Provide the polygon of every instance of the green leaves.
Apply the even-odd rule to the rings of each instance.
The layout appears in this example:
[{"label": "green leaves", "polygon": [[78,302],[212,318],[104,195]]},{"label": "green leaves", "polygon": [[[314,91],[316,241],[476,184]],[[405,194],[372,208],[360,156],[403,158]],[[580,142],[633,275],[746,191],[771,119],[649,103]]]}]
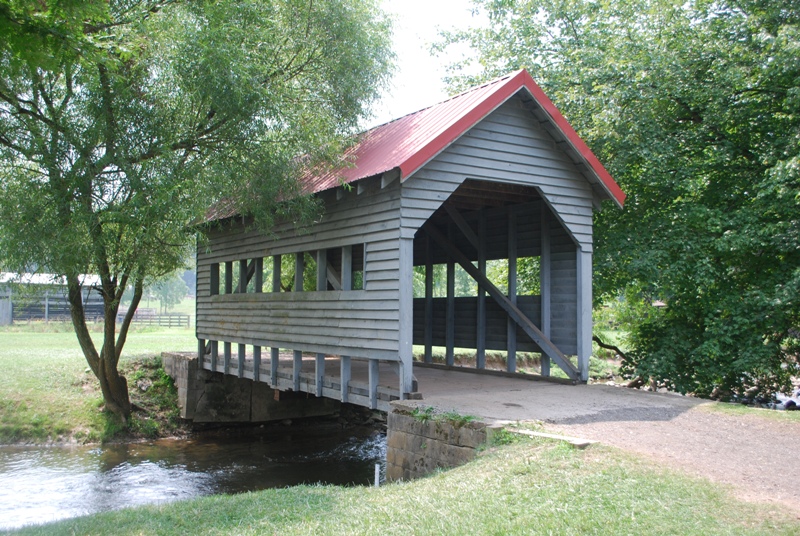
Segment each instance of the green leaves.
[{"label": "green leaves", "polygon": [[186,1],[181,0],[51,1],[0,0],[0,249],[4,266],[23,271],[32,266],[60,274],[96,273],[101,277],[109,325],[125,283],[152,281],[182,265],[194,246],[193,225],[215,201],[225,198],[265,228],[276,218],[308,220],[316,204],[301,196],[297,180],[303,164],[323,163],[337,154],[384,83],[391,63],[387,20],[374,0]]},{"label": "green leaves", "polygon": [[[631,374],[650,376],[682,392],[720,396],[744,392],[749,387],[768,392],[787,386],[789,375],[795,374],[800,307],[790,294],[796,289],[800,258],[798,157],[800,150],[800,11],[783,2],[771,1],[676,3],[664,0],[631,0],[609,3],[574,0],[476,0],[477,7],[488,12],[493,23],[489,28],[452,34],[444,41],[471,43],[483,68],[482,78],[526,66],[629,195],[623,212],[610,208],[596,215],[595,289],[598,300],[611,300],[623,295],[651,311],[629,317],[634,350],[628,364]],[[475,80],[460,74],[466,66],[457,64],[452,70],[454,88]],[[668,305],[660,312],[649,305],[656,298]]]}]

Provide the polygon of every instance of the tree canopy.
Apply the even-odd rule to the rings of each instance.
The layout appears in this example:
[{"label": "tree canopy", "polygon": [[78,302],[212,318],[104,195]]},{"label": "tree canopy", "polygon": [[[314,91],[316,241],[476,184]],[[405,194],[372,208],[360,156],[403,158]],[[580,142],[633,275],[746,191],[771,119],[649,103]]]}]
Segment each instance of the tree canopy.
[{"label": "tree canopy", "polygon": [[[191,1],[187,0],[0,0],[0,249],[5,267],[22,271],[34,264],[68,279],[75,330],[90,367],[99,378],[107,408],[126,418],[130,411],[125,381],[116,370],[133,312],[147,283],[177,268],[195,243],[190,224],[201,217],[210,204],[224,197],[265,224],[278,215],[299,218],[308,213],[309,197],[298,196],[297,171],[302,165],[321,165],[337,154],[386,79],[391,61],[389,23],[374,0]],[[78,274],[99,274],[106,309],[103,348],[95,348],[83,319]],[[114,321],[122,294],[129,285],[135,288],[132,306],[115,339]]]},{"label": "tree canopy", "polygon": [[[475,8],[487,14],[491,23],[484,28],[448,33],[441,44],[468,43],[476,56],[452,68],[451,83],[455,89],[520,68],[527,68],[629,195],[623,211],[607,208],[596,216],[595,290],[597,303],[625,298],[632,315],[628,315],[632,349],[626,362],[630,373],[656,379],[659,383],[679,391],[721,397],[787,389],[790,376],[797,373],[800,282],[800,8],[790,2],[774,0],[727,0],[717,1],[621,0],[613,3],[584,0],[474,0]],[[652,308],[653,300],[662,300],[667,307]],[[465,75],[476,66],[481,70],[478,76]]]}]

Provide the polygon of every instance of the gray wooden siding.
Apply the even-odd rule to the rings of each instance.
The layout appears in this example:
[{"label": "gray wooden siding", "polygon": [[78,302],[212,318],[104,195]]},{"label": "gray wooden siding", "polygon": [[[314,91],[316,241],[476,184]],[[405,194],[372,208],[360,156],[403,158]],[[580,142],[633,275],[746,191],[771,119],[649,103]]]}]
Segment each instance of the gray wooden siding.
[{"label": "gray wooden siding", "polygon": [[[197,308],[197,338],[284,348],[308,352],[397,360],[399,345],[399,229],[400,186],[398,181],[383,189],[372,186],[359,196],[354,188],[338,201],[332,192],[324,195],[325,211],[321,221],[308,231],[297,232],[292,225],[277,225],[273,237],[266,237],[254,230],[247,230],[240,221],[230,222],[220,229],[209,232],[207,244],[201,246],[198,253]],[[365,289],[357,291],[321,291],[290,293],[257,293],[210,295],[210,268],[213,263],[340,247],[359,244],[365,245]],[[264,291],[269,290],[271,282],[265,282]]]},{"label": "gray wooden siding", "polygon": [[576,247],[565,230],[559,226],[551,229],[551,322],[550,327],[551,339],[565,355],[577,355],[577,290]]},{"label": "gray wooden siding", "polygon": [[402,213],[404,227],[420,227],[455,188],[467,178],[537,187],[557,218],[583,250],[592,251],[592,215],[594,195],[591,186],[566,154],[558,148],[549,134],[537,124],[531,113],[525,109],[519,99],[513,98],[493,112],[403,183]]},{"label": "gray wooden siding", "polygon": [[[454,346],[462,348],[476,348],[477,342],[476,320],[477,316],[477,297],[455,297],[455,331]],[[486,348],[492,350],[507,350],[507,315],[495,301],[487,298],[486,305]],[[432,342],[434,346],[445,346],[446,302],[447,298],[433,298]],[[414,303],[414,345],[424,345],[425,298],[415,298]],[[536,324],[540,326],[540,296],[518,296],[517,306]],[[517,328],[517,349],[521,351],[540,352],[539,347],[529,339],[522,329]]]}]

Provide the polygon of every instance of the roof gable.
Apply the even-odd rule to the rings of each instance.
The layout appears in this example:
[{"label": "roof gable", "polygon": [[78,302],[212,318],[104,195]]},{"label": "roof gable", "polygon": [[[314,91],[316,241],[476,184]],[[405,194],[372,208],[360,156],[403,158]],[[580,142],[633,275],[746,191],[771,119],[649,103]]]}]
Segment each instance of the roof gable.
[{"label": "roof gable", "polygon": [[354,165],[337,169],[320,175],[309,174],[304,177],[307,191],[315,193],[396,169],[400,170],[400,180],[405,180],[481,120],[520,91],[526,91],[545,114],[557,133],[567,142],[610,198],[621,208],[626,195],[595,156],[533,79],[527,71],[521,70],[458,95],[440,103],[364,132],[344,156]]}]

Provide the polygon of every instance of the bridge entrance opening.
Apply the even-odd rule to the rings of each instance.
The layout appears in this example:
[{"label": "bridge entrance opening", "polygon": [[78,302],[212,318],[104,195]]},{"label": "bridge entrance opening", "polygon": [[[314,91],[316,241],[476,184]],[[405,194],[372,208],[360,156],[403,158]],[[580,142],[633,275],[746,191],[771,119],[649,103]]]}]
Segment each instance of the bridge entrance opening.
[{"label": "bridge entrance opening", "polygon": [[415,361],[430,364],[473,367],[480,370],[495,369],[517,372],[522,365],[544,376],[551,376],[551,365],[558,366],[570,379],[581,380],[577,358],[577,291],[576,244],[535,187],[513,185],[467,179],[416,233],[414,241],[414,265],[413,342],[415,346]]}]

